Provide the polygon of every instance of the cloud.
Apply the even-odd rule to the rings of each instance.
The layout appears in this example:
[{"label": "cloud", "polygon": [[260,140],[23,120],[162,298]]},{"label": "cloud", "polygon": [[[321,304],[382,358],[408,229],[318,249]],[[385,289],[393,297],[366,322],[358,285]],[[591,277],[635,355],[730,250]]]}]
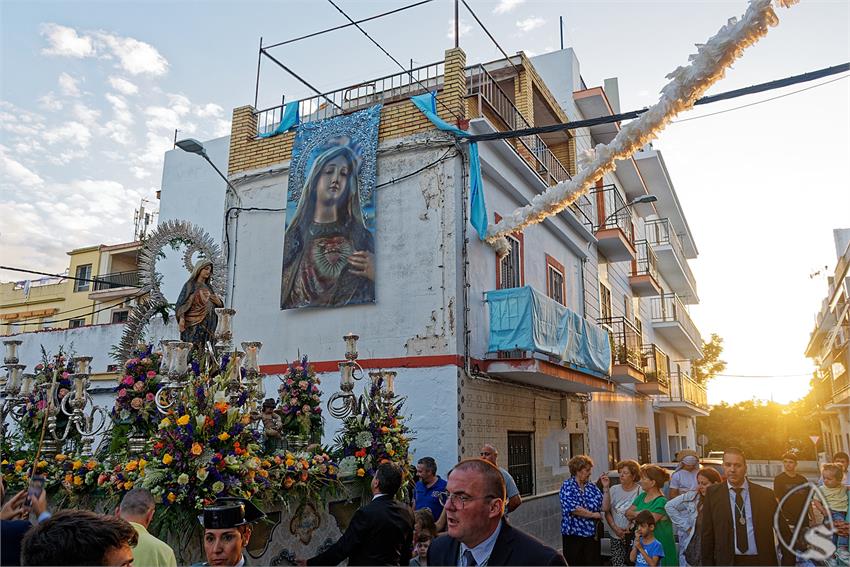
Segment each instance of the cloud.
[{"label": "cloud", "polygon": [[51,23],[41,24],[41,35],[44,36],[48,43],[48,47],[44,48],[41,52],[47,55],[62,56],[80,58],[90,57],[95,55],[95,48],[91,37],[78,35],[75,29]]},{"label": "cloud", "polygon": [[77,79],[76,79],[67,73],[63,72],[59,75],[58,82],[62,93],[71,97],[79,97],[81,93],[79,88]]},{"label": "cloud", "polygon": [[[458,24],[458,30],[460,37],[464,37],[472,30],[472,26],[465,20],[461,18]],[[450,39],[454,39],[455,29],[454,27],[455,23],[453,18],[448,21],[448,27],[446,36]]]},{"label": "cloud", "polygon": [[30,112],[13,104],[6,101],[0,100],[0,130],[21,136],[34,139],[40,137],[44,129],[45,120],[43,116],[37,113]]},{"label": "cloud", "polygon": [[25,166],[7,155],[5,149],[0,146],[0,178],[2,178],[7,182],[27,187],[33,187],[42,185],[44,181],[38,174],[29,169]]},{"label": "cloud", "polygon": [[50,145],[61,143],[74,145],[80,148],[87,148],[91,142],[92,136],[91,130],[85,125],[76,121],[70,121],[46,130],[41,133],[42,138]]},{"label": "cloud", "polygon": [[110,49],[119,62],[119,66],[127,72],[133,75],[148,74],[156,76],[164,75],[168,71],[169,63],[154,46],[130,37],[124,37],[104,32],[98,32],[96,36]]},{"label": "cloud", "polygon": [[496,14],[504,14],[509,12],[516,8],[516,7],[521,4],[526,0],[500,0],[496,7],[494,8],[493,13]]},{"label": "cloud", "polygon": [[105,97],[112,107],[113,113],[113,119],[108,122],[104,125],[104,129],[109,137],[116,142],[123,145],[130,145],[133,141],[133,136],[130,127],[134,122],[134,118],[128,104],[122,96],[110,93],[106,93]]},{"label": "cloud", "polygon": [[73,28],[51,23],[41,25],[41,35],[46,39],[48,46],[41,51],[46,55],[81,58],[96,57],[116,60],[119,68],[133,75],[141,75],[146,74],[156,76],[164,75],[168,71],[169,64],[165,57],[152,45],[131,37],[120,36],[106,31],[79,32]]},{"label": "cloud", "polygon": [[38,99],[40,106],[46,110],[51,111],[56,111],[61,110],[64,106],[63,102],[57,98],[54,92],[50,91]]},{"label": "cloud", "polygon": [[195,112],[197,116],[202,118],[215,117],[219,117],[223,114],[224,110],[220,105],[213,103],[208,103],[202,106],[196,107]]},{"label": "cloud", "polygon": [[545,19],[538,17],[532,17],[527,18],[523,20],[518,20],[516,23],[517,28],[523,33],[529,32],[542,26],[546,23]]},{"label": "cloud", "polygon": [[123,78],[115,76],[110,76],[108,80],[113,89],[124,95],[133,95],[138,93],[138,87],[133,83]]}]

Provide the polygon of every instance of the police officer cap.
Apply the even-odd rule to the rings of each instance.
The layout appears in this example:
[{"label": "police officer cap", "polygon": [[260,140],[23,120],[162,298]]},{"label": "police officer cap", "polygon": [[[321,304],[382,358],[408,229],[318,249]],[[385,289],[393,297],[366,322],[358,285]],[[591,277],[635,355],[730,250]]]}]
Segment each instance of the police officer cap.
[{"label": "police officer cap", "polygon": [[253,523],[265,517],[265,515],[260,509],[247,499],[231,497],[224,497],[218,499],[203,510],[203,516],[199,518],[204,529],[229,529]]}]

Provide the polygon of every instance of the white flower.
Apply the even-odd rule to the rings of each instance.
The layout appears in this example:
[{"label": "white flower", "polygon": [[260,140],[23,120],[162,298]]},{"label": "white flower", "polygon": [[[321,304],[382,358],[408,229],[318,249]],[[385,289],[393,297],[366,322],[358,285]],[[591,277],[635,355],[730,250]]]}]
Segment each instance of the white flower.
[{"label": "white flower", "polygon": [[358,467],[356,458],[352,456],[349,456],[342,459],[339,464],[338,468],[338,472],[339,476],[343,478],[348,477],[354,476]]},{"label": "white flower", "polygon": [[372,445],[373,438],[371,433],[367,431],[361,431],[356,435],[355,439],[355,443],[358,448],[369,447]]}]

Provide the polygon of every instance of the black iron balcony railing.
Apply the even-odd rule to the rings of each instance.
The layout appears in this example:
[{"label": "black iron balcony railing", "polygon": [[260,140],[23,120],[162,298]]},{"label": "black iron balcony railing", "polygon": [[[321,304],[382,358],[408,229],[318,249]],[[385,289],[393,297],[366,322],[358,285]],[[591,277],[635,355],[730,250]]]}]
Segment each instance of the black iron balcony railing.
[{"label": "black iron balcony railing", "polygon": [[700,334],[696,326],[693,322],[687,310],[679,297],[672,293],[666,293],[651,299],[651,317],[653,322],[678,322],[696,346],[702,347],[703,342]]},{"label": "black iron balcony railing", "polygon": [[644,371],[642,351],[642,339],[641,334],[632,322],[624,317],[598,318],[598,324],[608,328],[611,343],[612,361],[613,365],[627,365],[641,372]]},{"label": "black iron balcony railing", "polygon": [[656,344],[647,344],[642,347],[644,366],[644,374],[646,382],[657,382],[665,387],[669,387],[670,381],[670,370],[669,357]]},{"label": "black iron balcony railing", "polygon": [[632,214],[616,187],[612,185],[606,185],[591,191],[597,206],[598,218],[594,228],[594,232],[607,229],[620,229],[629,241],[633,242],[634,228]]},{"label": "black iron balcony railing", "polygon": [[125,271],[123,272],[115,272],[97,276],[94,283],[93,291],[100,291],[126,287],[139,287],[139,271]]},{"label": "black iron balcony railing", "polygon": [[[380,102],[387,103],[408,98],[417,94],[442,88],[445,62],[441,61],[345,87],[300,100],[299,105],[299,114],[301,123],[316,121],[359,110]],[[256,111],[258,136],[272,131],[280,124],[285,104]]]},{"label": "black iron balcony railing", "polygon": [[695,278],[688,264],[680,239],[676,234],[668,218],[661,219],[655,219],[646,221],[645,226],[646,235],[647,239],[652,246],[657,246],[670,245],[677,257],[685,276],[695,289]]},{"label": "black iron balcony railing", "polygon": [[635,244],[636,256],[633,262],[632,276],[650,275],[654,279],[658,281],[657,258],[647,240],[638,240],[633,243]]}]

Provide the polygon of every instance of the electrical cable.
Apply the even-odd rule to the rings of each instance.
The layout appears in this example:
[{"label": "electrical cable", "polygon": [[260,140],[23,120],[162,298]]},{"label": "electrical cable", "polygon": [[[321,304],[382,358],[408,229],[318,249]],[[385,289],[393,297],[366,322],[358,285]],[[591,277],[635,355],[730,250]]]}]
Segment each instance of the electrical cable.
[{"label": "electrical cable", "polygon": [[496,46],[505,58],[514,68],[518,77],[520,71],[518,67],[512,62],[510,57],[496,40],[494,37],[481,21],[465,0],[461,0],[466,8],[485,33]]},{"label": "electrical cable", "polygon": [[449,147],[446,151],[440,158],[414,171],[396,178],[394,178],[389,181],[376,185],[375,188],[376,189],[390,185],[414,176],[448,159],[456,157],[459,153],[457,150],[453,156],[448,156],[449,153],[454,147]]},{"label": "electrical cable", "polygon": [[[470,141],[489,141],[501,139],[515,138],[529,135],[564,131],[604,124],[608,124],[636,118],[648,110],[648,107],[623,113],[582,120],[545,126],[468,136],[465,140]],[[843,72],[850,71],[850,63],[843,64],[777,80],[702,98],[697,100],[693,105],[699,105],[742,96],[774,89],[809,81]]]},{"label": "electrical cable", "polygon": [[421,0],[421,1],[385,12],[378,14],[349,23],[329,28],[267,46],[264,46],[264,49],[270,49],[276,47],[281,46],[318,36],[327,33],[377,19],[397,13],[432,2],[433,0]]},{"label": "electrical cable", "polygon": [[[56,312],[51,316],[56,316],[83,310],[91,309],[92,305],[87,305],[85,306]],[[13,320],[14,324],[22,322],[31,321],[35,321],[39,319],[43,319],[43,317],[30,317],[26,319],[17,320]],[[114,307],[123,303],[126,299],[122,298],[121,299],[115,300],[116,302],[110,306]]]},{"label": "electrical cable", "polygon": [[[103,283],[103,280],[83,278],[67,275],[55,274],[38,271],[30,270],[8,266],[0,265],[0,269],[24,273],[27,273],[52,277],[92,283]],[[126,285],[125,287],[134,287],[138,288],[142,286],[134,285]]]},{"label": "electrical cable", "polygon": [[738,378],[781,378],[804,377],[812,377],[812,372],[807,373],[799,374],[784,374],[762,375],[752,375],[730,374],[714,374],[713,376],[717,377]]},{"label": "electrical cable", "polygon": [[[372,42],[377,47],[400,68],[409,75],[412,80],[416,81],[426,92],[430,92],[428,88],[417,78],[413,74],[410,70],[406,68],[394,57],[379,43],[374,39],[344,11],[332,0],[326,0],[334,7]],[[458,120],[463,118],[450,108],[442,101],[437,97],[437,101],[442,106]]]},{"label": "electrical cable", "polygon": [[[149,294],[148,290],[143,292],[140,292],[122,299],[121,303]],[[114,304],[90,311],[91,315],[114,308],[118,304]],[[47,321],[52,324],[63,322],[79,318],[77,317],[69,317],[61,319]],[[15,325],[28,321],[33,321],[41,318],[39,317],[19,321],[13,320],[9,321],[8,324]]]}]

